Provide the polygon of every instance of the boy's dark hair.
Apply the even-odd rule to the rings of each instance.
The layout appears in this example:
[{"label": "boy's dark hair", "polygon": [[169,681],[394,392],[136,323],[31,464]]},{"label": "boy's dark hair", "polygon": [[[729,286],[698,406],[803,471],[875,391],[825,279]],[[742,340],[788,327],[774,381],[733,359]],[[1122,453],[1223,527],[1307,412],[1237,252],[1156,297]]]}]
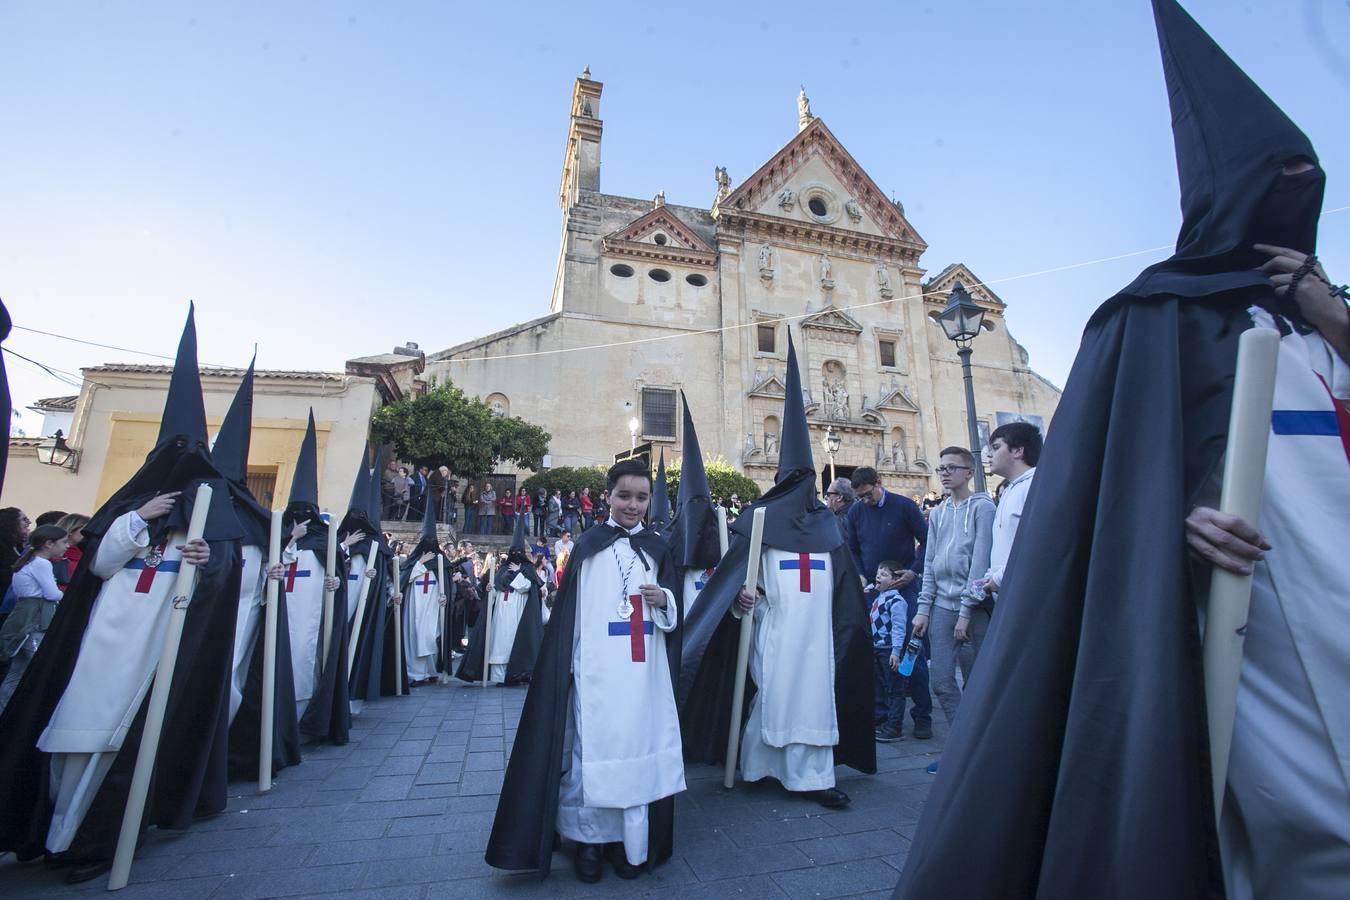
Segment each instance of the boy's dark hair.
[{"label": "boy's dark hair", "polygon": [[896,561],[892,560],[882,560],[877,567],[878,572],[883,568],[894,574],[896,574],[904,570],[904,567]]},{"label": "boy's dark hair", "polygon": [[871,467],[864,466],[855,469],[850,478],[850,484],[856,490],[861,487],[879,484],[879,477],[877,471]]},{"label": "boy's dark hair", "polygon": [[990,445],[994,440],[1001,439],[1011,449],[1023,449],[1022,459],[1028,466],[1035,467],[1038,463],[1040,453],[1043,446],[1043,439],[1039,429],[1029,422],[1013,422],[997,427],[990,436]]},{"label": "boy's dark hair", "polygon": [[617,463],[610,468],[607,473],[607,489],[612,491],[621,477],[628,476],[637,476],[646,480],[650,486],[652,482],[652,474],[647,463],[639,459],[628,459]]},{"label": "boy's dark hair", "polygon": [[976,465],[976,460],[974,454],[969,450],[963,447],[955,446],[950,446],[941,450],[939,457],[949,455],[956,455],[962,458],[963,462],[973,470]]}]

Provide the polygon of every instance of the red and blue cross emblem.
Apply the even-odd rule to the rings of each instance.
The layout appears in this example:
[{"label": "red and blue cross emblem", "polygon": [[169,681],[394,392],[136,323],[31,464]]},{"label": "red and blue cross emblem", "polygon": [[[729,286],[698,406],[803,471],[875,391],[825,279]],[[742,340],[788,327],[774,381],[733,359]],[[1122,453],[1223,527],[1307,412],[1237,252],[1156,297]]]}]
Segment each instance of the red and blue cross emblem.
[{"label": "red and blue cross emblem", "polygon": [[1275,435],[1336,437],[1340,439],[1345,450],[1347,461],[1350,461],[1350,412],[1328,391],[1331,397],[1333,410],[1273,410],[1271,419],[1272,431]]},{"label": "red and blue cross emblem", "polygon": [[823,558],[819,559],[812,558],[810,553],[800,553],[797,559],[788,559],[780,560],[779,565],[780,571],[799,570],[799,590],[804,593],[808,593],[812,591],[811,576],[812,570],[825,572],[826,564]]},{"label": "red and blue cross emblem", "polygon": [[613,636],[630,636],[631,662],[645,662],[645,635],[653,634],[653,622],[644,620],[643,611],[643,601],[640,594],[631,594],[628,598],[633,610],[627,621],[613,621],[608,623],[608,635]]},{"label": "red and blue cross emblem", "polygon": [[289,593],[293,591],[295,586],[295,579],[298,577],[302,578],[311,577],[312,573],[310,570],[298,570],[298,560],[289,565],[286,572],[286,578],[287,578],[285,590]]},{"label": "red and blue cross emblem", "polygon": [[178,573],[182,562],[178,560],[162,560],[162,554],[166,546],[166,542],[162,542],[150,552],[150,556],[160,558],[159,562],[153,565],[147,563],[146,558],[137,557],[125,564],[124,569],[141,571],[134,589],[136,593],[149,593],[153,584],[154,578],[159,572],[172,573]]}]

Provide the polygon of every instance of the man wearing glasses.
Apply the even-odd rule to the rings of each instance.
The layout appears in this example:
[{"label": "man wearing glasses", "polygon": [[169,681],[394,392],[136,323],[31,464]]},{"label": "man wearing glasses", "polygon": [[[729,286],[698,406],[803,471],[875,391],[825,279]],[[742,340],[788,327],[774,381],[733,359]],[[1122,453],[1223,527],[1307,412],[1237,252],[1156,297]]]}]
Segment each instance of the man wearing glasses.
[{"label": "man wearing glasses", "polygon": [[[887,491],[880,484],[876,469],[860,466],[851,477],[851,486],[859,501],[849,507],[847,517],[850,527],[844,534],[863,580],[865,590],[872,589],[878,565],[885,560],[895,561],[901,568],[897,586],[911,609],[914,605],[924,568],[924,550],[927,527],[918,505],[905,496]],[[910,682],[910,695],[914,702],[912,714],[914,725],[913,736],[918,739],[932,738],[931,717],[932,703],[928,685],[928,670],[922,654]]]}]

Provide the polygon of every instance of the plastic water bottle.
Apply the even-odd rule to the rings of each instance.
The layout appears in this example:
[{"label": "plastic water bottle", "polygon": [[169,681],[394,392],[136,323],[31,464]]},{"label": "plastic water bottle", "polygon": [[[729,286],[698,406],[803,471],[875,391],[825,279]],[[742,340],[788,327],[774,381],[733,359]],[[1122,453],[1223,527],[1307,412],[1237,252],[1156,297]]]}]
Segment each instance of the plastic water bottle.
[{"label": "plastic water bottle", "polygon": [[907,677],[911,676],[917,659],[922,650],[922,640],[918,638],[912,638],[908,643],[903,657],[899,666],[899,675]]}]

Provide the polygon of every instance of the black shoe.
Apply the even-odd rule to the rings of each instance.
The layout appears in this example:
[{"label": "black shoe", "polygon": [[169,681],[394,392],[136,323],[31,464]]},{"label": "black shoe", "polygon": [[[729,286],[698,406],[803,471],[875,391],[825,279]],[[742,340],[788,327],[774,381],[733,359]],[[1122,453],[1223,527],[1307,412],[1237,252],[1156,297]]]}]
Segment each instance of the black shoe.
[{"label": "black shoe", "polygon": [[600,880],[603,872],[603,863],[602,846],[595,844],[578,844],[574,861],[574,869],[579,880],[586,883],[595,883]]},{"label": "black shoe", "polygon": [[630,864],[627,860],[622,841],[605,845],[605,856],[613,866],[617,875],[622,879],[629,880],[636,878],[642,872],[642,867]]},{"label": "black shoe", "polygon": [[913,738],[920,740],[926,740],[931,739],[933,735],[931,721],[925,720],[918,720],[914,722],[913,733]]},{"label": "black shoe", "polygon": [[70,868],[65,877],[65,883],[72,885],[87,882],[111,870],[111,860],[81,864]]},{"label": "black shoe", "polygon": [[847,794],[836,788],[830,788],[811,792],[809,796],[823,807],[829,809],[841,809],[847,807],[851,801]]},{"label": "black shoe", "polygon": [[875,732],[875,737],[878,742],[885,743],[890,743],[902,740],[902,735],[900,731],[882,727]]}]

